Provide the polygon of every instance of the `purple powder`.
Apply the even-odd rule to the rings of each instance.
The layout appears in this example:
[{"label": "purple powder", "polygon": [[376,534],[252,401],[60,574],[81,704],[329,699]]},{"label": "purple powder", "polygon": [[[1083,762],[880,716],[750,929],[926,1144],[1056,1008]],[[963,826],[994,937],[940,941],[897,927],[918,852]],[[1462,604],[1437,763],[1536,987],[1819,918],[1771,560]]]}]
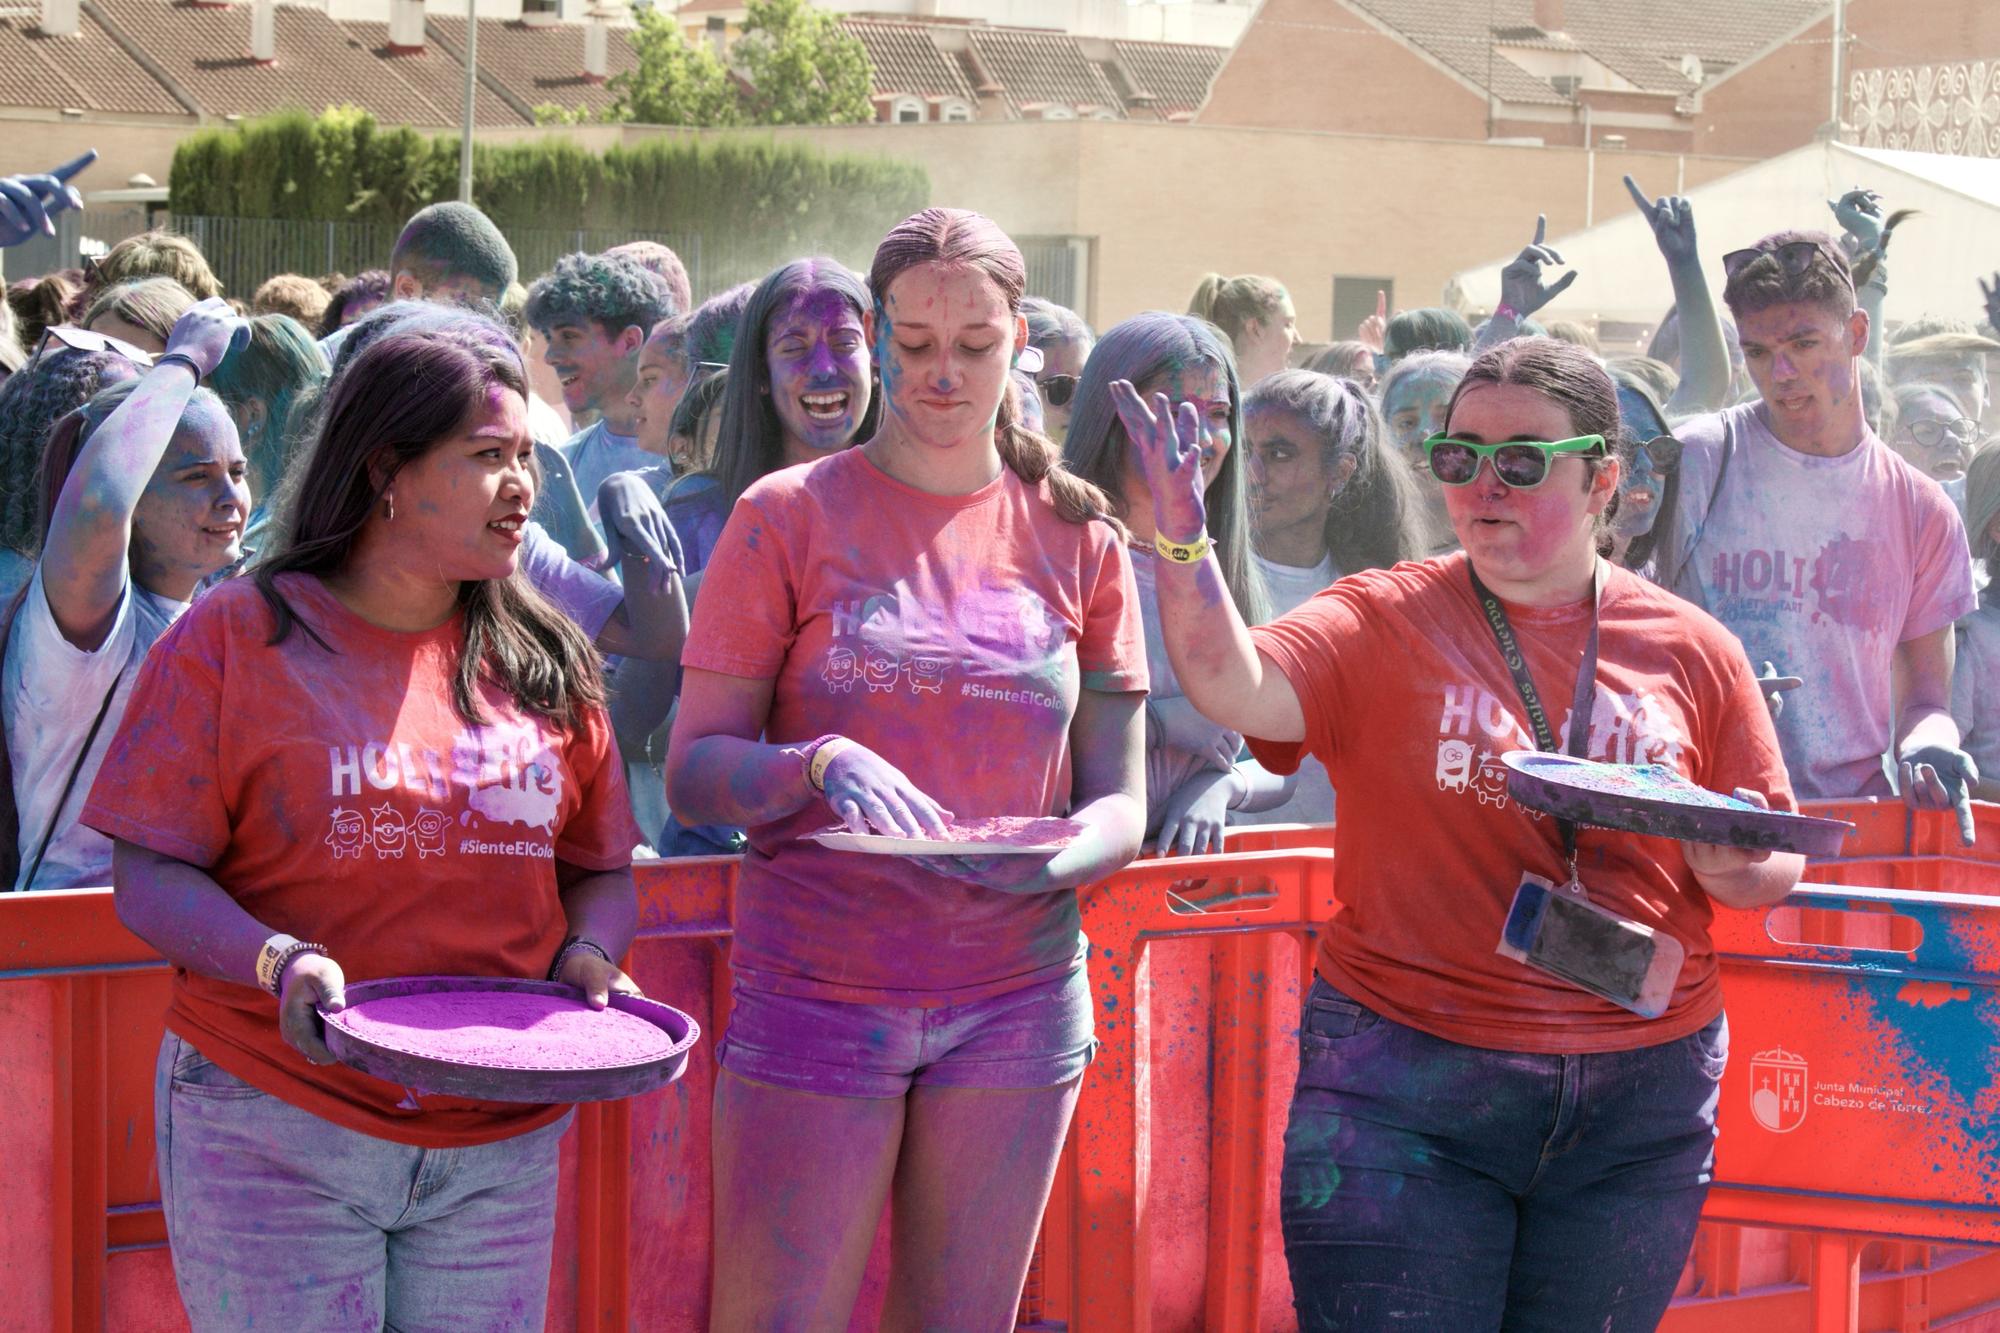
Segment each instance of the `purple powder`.
[{"label": "purple powder", "polygon": [[946,839],[955,842],[1021,847],[1040,846],[1069,846],[1087,833],[1087,826],[1077,821],[1059,818],[990,817],[955,821],[947,826]]},{"label": "purple powder", "polygon": [[1706,790],[1688,781],[1671,769],[1659,764],[1629,766],[1571,761],[1532,766],[1538,779],[1563,787],[1613,796],[1669,801],[1682,805],[1743,811],[1757,808],[1740,800]]},{"label": "purple powder", "polygon": [[583,1070],[616,1068],[664,1059],[672,1055],[673,1035],[642,1018],[616,1009],[592,1010],[579,1000],[527,991],[433,991],[368,999],[327,1017],[326,1022],[373,1046],[450,1063],[507,1069]]}]

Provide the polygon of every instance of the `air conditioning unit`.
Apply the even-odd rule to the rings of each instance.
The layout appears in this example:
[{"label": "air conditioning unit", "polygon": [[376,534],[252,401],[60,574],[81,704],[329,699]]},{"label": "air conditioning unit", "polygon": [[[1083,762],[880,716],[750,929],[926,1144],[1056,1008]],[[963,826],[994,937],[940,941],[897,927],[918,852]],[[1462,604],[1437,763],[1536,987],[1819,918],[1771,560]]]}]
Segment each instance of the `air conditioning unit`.
[{"label": "air conditioning unit", "polygon": [[1564,75],[1562,76],[1551,76],[1548,81],[1555,92],[1565,97],[1574,99],[1584,84],[1582,76]]}]

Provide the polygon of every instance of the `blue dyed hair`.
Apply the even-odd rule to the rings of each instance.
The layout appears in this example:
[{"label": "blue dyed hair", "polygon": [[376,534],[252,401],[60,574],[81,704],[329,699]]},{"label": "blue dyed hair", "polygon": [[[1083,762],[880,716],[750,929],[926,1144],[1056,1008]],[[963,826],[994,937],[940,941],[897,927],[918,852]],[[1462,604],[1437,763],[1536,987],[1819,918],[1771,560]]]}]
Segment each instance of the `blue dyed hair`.
[{"label": "blue dyed hair", "polygon": [[282,479],[297,445],[288,428],[293,402],[302,391],[320,384],[330,371],[325,357],[306,329],[288,315],[272,314],[249,318],[251,337],[243,347],[226,355],[208,382],[226,405],[236,410],[255,400],[265,408],[265,433],[256,450],[248,452],[256,493],[261,499]]},{"label": "blue dyed hair", "polygon": [[634,325],[644,331],[676,313],[672,294],[663,278],[633,260],[619,256],[576,253],[561,258],[551,272],[536,280],[530,287],[524,313],[527,323],[545,336],[556,326],[596,323],[611,337]]},{"label": "blue dyed hair", "polygon": [[469,204],[453,201],[430,205],[412,216],[398,237],[392,253],[389,272],[407,271],[427,287],[455,278],[469,278],[477,283],[490,299],[497,301],[506,288],[518,279],[518,262],[503,234],[484,213]]},{"label": "blue dyed hair", "polygon": [[1123,518],[1125,494],[1125,466],[1131,447],[1112,400],[1110,384],[1128,379],[1145,394],[1159,388],[1170,371],[1195,364],[1222,369],[1229,391],[1231,447],[1214,482],[1207,487],[1208,531],[1227,586],[1243,620],[1254,625],[1268,618],[1268,602],[1251,558],[1243,442],[1243,395],[1230,345],[1217,327],[1200,318],[1153,311],[1133,317],[1105,332],[1086,361],[1074,398],[1063,454],[1068,469],[1116,499]]}]

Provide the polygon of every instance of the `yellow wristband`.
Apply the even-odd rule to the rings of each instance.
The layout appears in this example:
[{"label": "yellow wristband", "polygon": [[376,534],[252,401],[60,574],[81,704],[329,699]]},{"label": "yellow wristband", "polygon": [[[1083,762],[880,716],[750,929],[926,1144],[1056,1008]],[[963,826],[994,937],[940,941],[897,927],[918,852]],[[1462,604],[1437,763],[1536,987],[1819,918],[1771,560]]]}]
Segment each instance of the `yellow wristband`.
[{"label": "yellow wristband", "polygon": [[1157,552],[1163,558],[1176,564],[1192,564],[1200,562],[1208,555],[1211,543],[1205,532],[1191,543],[1174,542],[1162,535],[1156,535],[1154,546]]},{"label": "yellow wristband", "polygon": [[821,744],[814,753],[808,771],[808,782],[815,791],[824,793],[826,772],[832,761],[841,753],[852,746],[853,742],[843,737],[836,737]]}]

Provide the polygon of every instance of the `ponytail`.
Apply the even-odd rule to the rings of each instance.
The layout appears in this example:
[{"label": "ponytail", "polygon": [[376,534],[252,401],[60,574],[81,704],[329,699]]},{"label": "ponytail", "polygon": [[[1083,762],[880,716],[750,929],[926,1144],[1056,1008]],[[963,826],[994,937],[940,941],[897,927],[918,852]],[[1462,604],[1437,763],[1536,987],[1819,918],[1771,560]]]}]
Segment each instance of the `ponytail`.
[{"label": "ponytail", "polygon": [[1187,314],[1212,323],[1216,323],[1215,312],[1218,298],[1227,281],[1221,274],[1211,272],[1201,279],[1191,299]]},{"label": "ponytail", "polygon": [[1274,279],[1257,275],[1245,275],[1230,279],[1211,273],[1203,278],[1192,297],[1188,313],[1220,328],[1234,346],[1239,345],[1251,321],[1268,323],[1278,316],[1289,299],[1286,289]]}]

